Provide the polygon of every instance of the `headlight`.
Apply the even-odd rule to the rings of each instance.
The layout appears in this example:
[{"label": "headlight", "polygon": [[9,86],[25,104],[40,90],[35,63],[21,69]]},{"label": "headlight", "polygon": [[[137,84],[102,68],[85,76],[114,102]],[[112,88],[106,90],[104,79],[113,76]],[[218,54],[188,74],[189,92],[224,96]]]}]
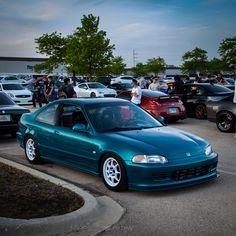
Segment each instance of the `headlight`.
[{"label": "headlight", "polygon": [[210,156],[213,152],[211,145],[208,145],[205,150],[205,154],[208,156]]},{"label": "headlight", "polygon": [[155,164],[159,163],[160,164],[164,164],[168,162],[167,158],[163,156],[157,155],[137,155],[132,158],[132,162],[135,163],[146,163]]},{"label": "headlight", "polygon": [[8,93],[9,96],[13,98],[14,98],[14,95],[12,93]]}]

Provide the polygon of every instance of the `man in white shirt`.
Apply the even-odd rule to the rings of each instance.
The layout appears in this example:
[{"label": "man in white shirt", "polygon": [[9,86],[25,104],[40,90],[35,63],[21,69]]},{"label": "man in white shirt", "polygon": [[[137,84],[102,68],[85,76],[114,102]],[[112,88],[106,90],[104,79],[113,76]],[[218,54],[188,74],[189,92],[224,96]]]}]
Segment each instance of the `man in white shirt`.
[{"label": "man in white shirt", "polygon": [[138,85],[138,84],[137,80],[133,79],[133,88],[131,92],[131,97],[132,95],[131,102],[132,102],[137,105],[140,105],[141,103],[142,92],[141,89]]}]

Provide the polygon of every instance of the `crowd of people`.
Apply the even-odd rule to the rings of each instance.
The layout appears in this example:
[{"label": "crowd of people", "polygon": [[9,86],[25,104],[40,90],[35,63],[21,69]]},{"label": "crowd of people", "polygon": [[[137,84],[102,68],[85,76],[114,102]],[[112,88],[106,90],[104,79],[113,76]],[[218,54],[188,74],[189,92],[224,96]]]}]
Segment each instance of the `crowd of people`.
[{"label": "crowd of people", "polygon": [[74,90],[73,86],[70,82],[70,78],[65,78],[64,80],[64,84],[60,84],[58,80],[56,79],[54,80],[52,76],[47,76],[43,75],[45,76],[33,76],[33,80],[31,82],[31,86],[33,94],[32,101],[33,99],[33,106],[36,107],[36,102],[38,102],[40,108],[41,107],[43,103],[48,103],[58,99],[65,98],[69,98],[76,97],[76,93]]}]

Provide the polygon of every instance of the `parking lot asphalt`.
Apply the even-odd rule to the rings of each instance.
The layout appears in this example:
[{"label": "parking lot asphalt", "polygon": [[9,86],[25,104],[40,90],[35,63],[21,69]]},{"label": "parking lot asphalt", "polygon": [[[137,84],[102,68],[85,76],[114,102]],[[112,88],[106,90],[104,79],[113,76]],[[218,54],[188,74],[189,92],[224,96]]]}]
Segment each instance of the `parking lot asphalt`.
[{"label": "parking lot asphalt", "polygon": [[[57,176],[85,189],[95,196],[109,196],[120,204],[126,211],[120,221],[109,228],[98,234],[101,235],[234,235],[236,231],[236,162],[235,154],[236,152],[236,133],[222,133],[218,131],[214,123],[203,120],[191,119],[189,118],[169,125],[195,134],[207,140],[212,144],[213,148],[219,155],[219,164],[218,166],[220,177],[214,181],[199,185],[176,190],[148,192],[140,192],[130,191],[118,193],[109,191],[103,184],[99,177],[89,175],[76,170],[71,169],[50,163],[42,165],[32,166],[32,167],[54,176]],[[31,165],[25,160],[23,148],[22,150],[14,139],[9,136],[0,136],[0,155],[4,157],[31,167]],[[162,147],[166,149],[172,147]]]}]

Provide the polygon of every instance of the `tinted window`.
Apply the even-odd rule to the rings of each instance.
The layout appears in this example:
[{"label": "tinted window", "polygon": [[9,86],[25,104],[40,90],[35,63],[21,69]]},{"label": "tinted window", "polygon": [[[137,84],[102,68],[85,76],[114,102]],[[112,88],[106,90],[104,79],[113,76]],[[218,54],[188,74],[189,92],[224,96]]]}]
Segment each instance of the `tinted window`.
[{"label": "tinted window", "polygon": [[97,83],[91,83],[93,84],[88,84],[89,88],[93,88],[91,89],[96,88],[106,88],[103,84]]},{"label": "tinted window", "polygon": [[40,121],[40,122],[52,125],[55,125],[55,121],[56,121],[55,117],[58,106],[58,104],[53,104],[55,105],[51,105],[41,112],[36,118],[36,120]]},{"label": "tinted window", "polygon": [[15,77],[5,77],[4,79],[8,81],[15,80],[19,80]]},{"label": "tinted window", "polygon": [[78,86],[79,88],[83,89],[87,89],[88,88],[86,84],[82,84]]},{"label": "tinted window", "polygon": [[230,92],[231,92],[233,91],[221,85],[206,85],[205,88],[209,91],[213,93]]},{"label": "tinted window", "polygon": [[24,87],[20,84],[2,84],[3,89],[6,90],[24,90]]},{"label": "tinted window", "polygon": [[0,93],[0,105],[15,105],[14,101],[4,93]]},{"label": "tinted window", "polygon": [[126,130],[137,129],[157,127],[163,126],[160,123],[146,112],[135,105],[131,103],[123,102],[113,102],[115,103],[92,104],[86,105],[86,109],[89,117],[96,130],[99,132],[120,131]]}]

